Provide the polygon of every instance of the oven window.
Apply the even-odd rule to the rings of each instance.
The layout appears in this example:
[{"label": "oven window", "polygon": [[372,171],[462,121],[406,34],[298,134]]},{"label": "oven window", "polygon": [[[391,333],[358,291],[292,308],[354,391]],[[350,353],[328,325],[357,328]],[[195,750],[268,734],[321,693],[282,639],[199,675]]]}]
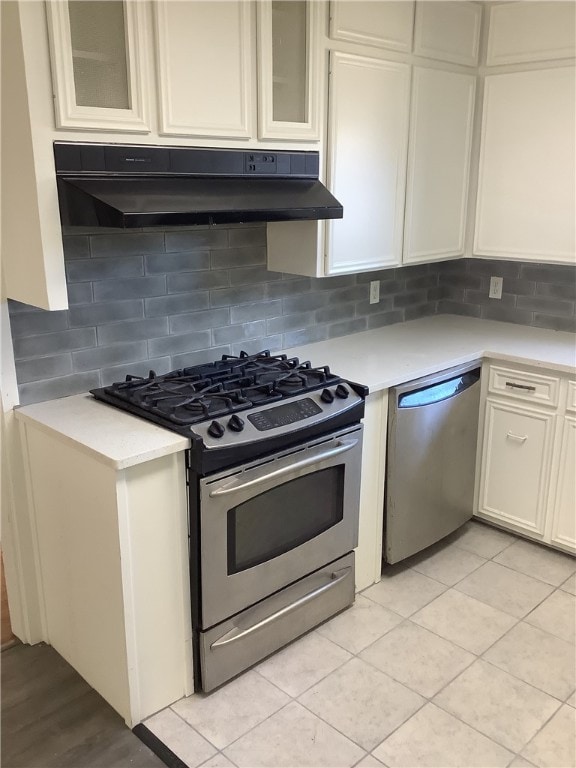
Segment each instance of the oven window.
[{"label": "oven window", "polygon": [[228,573],[233,574],[270,560],[310,540],[343,520],[344,464],[307,474],[258,495],[228,511]]}]

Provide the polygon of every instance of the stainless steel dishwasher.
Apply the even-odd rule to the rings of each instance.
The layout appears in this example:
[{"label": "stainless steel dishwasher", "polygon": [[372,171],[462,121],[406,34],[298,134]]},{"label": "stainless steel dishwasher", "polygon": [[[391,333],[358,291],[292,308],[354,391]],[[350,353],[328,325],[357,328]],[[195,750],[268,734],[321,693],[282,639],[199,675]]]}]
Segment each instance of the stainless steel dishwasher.
[{"label": "stainless steel dishwasher", "polygon": [[480,364],[476,362],[452,368],[390,389],[389,397],[388,448],[384,526],[384,559],[392,565],[440,540],[470,519],[473,513],[473,498],[480,395]]}]

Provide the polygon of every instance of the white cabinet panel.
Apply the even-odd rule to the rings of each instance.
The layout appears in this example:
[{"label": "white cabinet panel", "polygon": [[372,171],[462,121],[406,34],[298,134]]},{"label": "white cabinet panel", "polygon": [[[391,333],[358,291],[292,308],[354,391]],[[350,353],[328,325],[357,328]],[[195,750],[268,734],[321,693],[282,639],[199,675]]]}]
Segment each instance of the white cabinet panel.
[{"label": "white cabinet panel", "polygon": [[374,2],[370,0],[333,0],[330,4],[330,36],[334,39],[402,51],[409,52],[412,46],[414,3],[408,0]]},{"label": "white cabinet panel", "polygon": [[556,490],[551,538],[552,542],[576,552],[576,418],[572,416],[565,416],[562,426],[562,434],[560,446],[559,471]]},{"label": "white cabinet panel", "polygon": [[432,260],[442,257],[463,255],[475,89],[476,77],[433,69],[415,67],[413,73],[404,246],[404,262]]},{"label": "white cabinet panel", "polygon": [[159,0],[154,6],[156,13],[159,83],[161,110],[160,129],[163,134],[215,137],[248,138],[253,134],[252,101],[254,70],[252,58],[253,5],[241,0],[227,0],[220,2],[201,0],[184,0],[180,2]]},{"label": "white cabinet panel", "polygon": [[68,2],[47,2],[46,7],[55,98],[56,124],[58,128],[136,132],[149,132],[147,99],[149,86],[146,77],[147,65],[144,9],[141,3],[130,1],[119,1],[85,3],[77,0]]},{"label": "white cabinet panel", "polygon": [[556,418],[555,414],[490,399],[486,403],[484,439],[480,490],[479,511],[489,518],[539,537],[544,536],[547,497],[551,463],[552,437]]},{"label": "white cabinet panel", "polygon": [[476,65],[478,61],[479,40],[482,14],[482,6],[478,3],[453,0],[448,2],[424,0],[417,3],[414,39],[414,53],[418,55],[449,62],[472,66]]},{"label": "white cabinet panel", "polygon": [[485,89],[474,254],[512,258],[575,263],[575,80],[573,67],[556,68],[486,76]]},{"label": "white cabinet panel", "polygon": [[328,274],[359,272],[399,264],[401,259],[403,214],[405,190],[410,72],[407,65],[342,53],[333,53],[331,61],[328,173],[329,188],[344,207],[344,219],[330,221],[327,226]]},{"label": "white cabinet panel", "polygon": [[318,16],[323,4],[309,0],[260,0],[257,4],[258,52],[258,136],[262,139],[316,140],[320,139],[318,76],[318,37],[319,21]]},{"label": "white cabinet panel", "polygon": [[546,0],[542,2],[515,2],[491,5],[490,9],[488,47],[487,52],[487,65],[494,65],[563,58],[576,56],[576,5],[572,2]]}]

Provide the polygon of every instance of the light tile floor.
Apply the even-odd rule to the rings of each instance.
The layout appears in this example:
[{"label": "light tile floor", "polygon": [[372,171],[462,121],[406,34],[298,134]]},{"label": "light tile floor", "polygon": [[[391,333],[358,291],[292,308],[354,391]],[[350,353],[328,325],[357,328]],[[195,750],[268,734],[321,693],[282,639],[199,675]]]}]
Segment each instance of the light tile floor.
[{"label": "light tile floor", "polygon": [[386,568],[380,582],[358,595],[354,606],[210,695],[189,696],[144,723],[191,768],[202,766],[341,768],[380,766],[448,767],[533,766],[556,768],[576,766],[576,702],[575,595],[576,559],[473,521],[443,542],[400,565]]}]

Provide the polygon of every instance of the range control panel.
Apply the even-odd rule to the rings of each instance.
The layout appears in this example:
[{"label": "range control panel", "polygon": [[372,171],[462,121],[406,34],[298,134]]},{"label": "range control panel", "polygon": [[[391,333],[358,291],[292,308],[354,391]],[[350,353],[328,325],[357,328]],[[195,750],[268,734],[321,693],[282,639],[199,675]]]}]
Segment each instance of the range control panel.
[{"label": "range control panel", "polygon": [[270,404],[219,417],[192,425],[190,430],[201,437],[206,448],[220,448],[233,445],[238,446],[290,433],[302,427],[328,420],[362,402],[362,398],[342,382],[336,386],[327,387],[294,397],[279,403]]},{"label": "range control panel", "polygon": [[248,414],[247,418],[255,427],[258,431],[265,431],[279,427],[285,426],[310,417],[322,412],[322,409],[310,397],[305,399],[292,402],[270,408],[256,413]]}]

